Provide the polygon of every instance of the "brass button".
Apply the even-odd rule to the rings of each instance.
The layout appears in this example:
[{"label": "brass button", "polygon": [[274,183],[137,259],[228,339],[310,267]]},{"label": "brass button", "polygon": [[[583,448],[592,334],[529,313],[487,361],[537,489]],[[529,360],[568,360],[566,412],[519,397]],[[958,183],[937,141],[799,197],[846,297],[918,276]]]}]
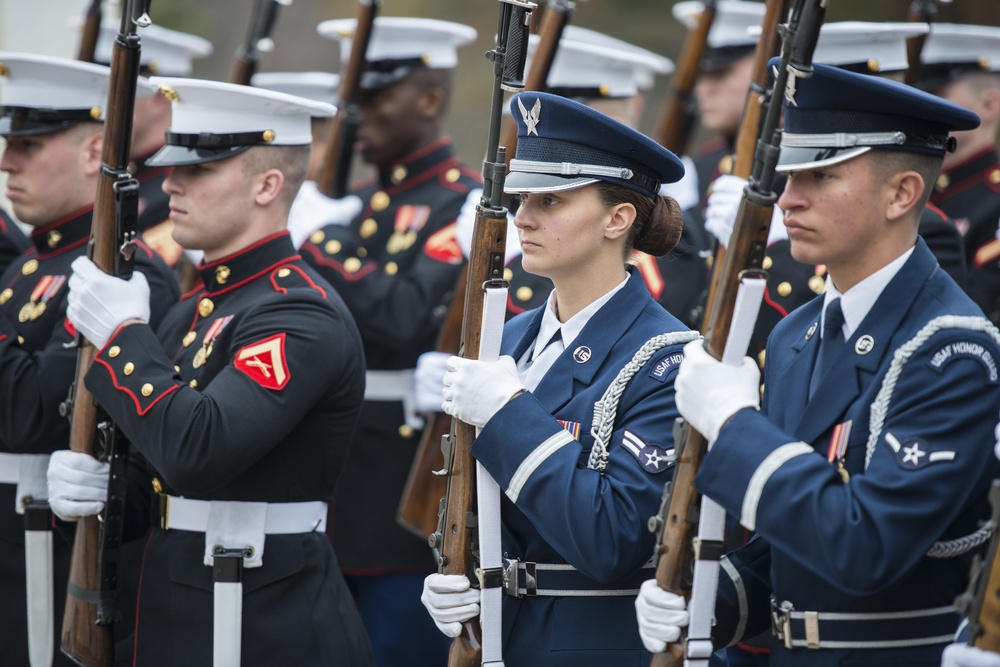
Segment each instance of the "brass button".
[{"label": "brass button", "polygon": [[163,489],[162,485],[159,479],[154,477],[152,480],[152,487],[155,493],[162,493]]},{"label": "brass button", "polygon": [[197,380],[196,379],[192,379],[189,384],[190,387],[193,388],[197,388],[198,384]]},{"label": "brass button", "polygon": [[119,346],[115,345],[108,349],[108,356],[112,358],[116,358],[120,354],[121,350]]},{"label": "brass button", "polygon": [[361,265],[361,261],[356,257],[352,257],[347,259],[344,263],[344,267],[347,272],[351,273],[355,273],[360,269]]},{"label": "brass button", "polygon": [[38,261],[35,259],[29,259],[22,267],[22,274],[26,276],[34,273],[38,268]]},{"label": "brass button", "polygon": [[320,244],[325,238],[325,234],[322,230],[318,230],[313,232],[310,236],[310,242],[316,245]]},{"label": "brass button", "polygon": [[324,248],[326,253],[332,255],[336,254],[340,251],[342,246],[340,242],[336,240],[332,240],[327,242]]},{"label": "brass button", "polygon": [[523,286],[518,288],[516,292],[516,297],[521,301],[527,301],[531,299],[533,295],[533,290],[529,287]]},{"label": "brass button", "polygon": [[357,250],[357,256],[362,258],[367,257],[368,252],[366,248],[360,246]]},{"label": "brass button", "polygon": [[718,165],[718,169],[720,174],[731,174],[733,166],[733,155],[726,155],[719,161]]},{"label": "brass button", "polygon": [[778,294],[783,297],[786,297],[790,295],[792,291],[792,287],[790,283],[786,281],[787,282],[782,282],[778,285],[777,290]]},{"label": "brass button", "polygon": [[263,132],[261,136],[264,142],[270,143],[276,138],[276,134],[274,130],[268,129]]},{"label": "brass button", "polygon": [[1000,169],[994,169],[990,171],[988,178],[990,182],[994,184],[1000,183]]},{"label": "brass button", "polygon": [[413,428],[408,425],[404,424],[399,427],[398,432],[401,437],[407,439],[412,438],[414,434]]},{"label": "brass button", "polygon": [[762,263],[762,267],[764,270],[768,270],[773,266],[773,261],[770,256],[765,256],[765,257]]},{"label": "brass button", "polygon": [[513,271],[509,267],[505,267],[503,275],[503,279],[508,282],[513,279]]},{"label": "brass button", "polygon": [[370,201],[370,207],[375,211],[380,211],[384,210],[389,206],[390,198],[384,191],[377,191],[372,197]]},{"label": "brass button", "polygon": [[141,390],[141,394],[146,397],[150,396],[153,392],[153,385],[151,384],[147,383],[142,385]]},{"label": "brass button", "polygon": [[123,368],[123,373],[127,376],[131,375],[134,371],[135,367],[133,362],[127,362]]},{"label": "brass button", "polygon": [[878,72],[880,69],[880,62],[875,58],[871,58],[866,62],[869,72]]},{"label": "brass button", "polygon": [[451,168],[445,173],[444,177],[447,182],[452,183],[458,181],[461,175],[461,171],[456,168]]},{"label": "brass button", "polygon": [[394,262],[388,262],[385,266],[384,270],[387,275],[393,275],[397,274],[398,270],[398,265]]},{"label": "brass button", "polygon": [[11,298],[13,294],[13,290],[10,288],[5,288],[0,294],[0,305],[5,304]]},{"label": "brass button", "polygon": [[287,268],[283,268],[278,271],[278,277],[283,278],[287,277],[291,274],[291,270]]},{"label": "brass button", "polygon": [[225,284],[231,274],[230,270],[227,266],[223,265],[216,268],[215,271],[216,281],[220,284]]},{"label": "brass button", "polygon": [[214,310],[214,304],[211,300],[207,298],[203,298],[199,303],[198,309],[199,313],[202,317],[208,317]]},{"label": "brass button", "polygon": [[47,245],[51,248],[56,248],[59,244],[62,238],[61,233],[57,230],[51,230],[47,235]]},{"label": "brass button", "polygon": [[19,344],[23,345],[25,341],[25,340],[22,335],[18,335],[17,339]]},{"label": "brass button", "polygon": [[362,238],[369,238],[378,232],[378,222],[372,218],[367,218],[362,222],[359,233]]},{"label": "brass button", "polygon": [[180,372],[180,370],[181,370],[179,365],[175,365],[174,368],[175,372]]},{"label": "brass button", "polygon": [[808,279],[808,285],[813,292],[817,294],[821,294],[825,292],[826,285],[826,281],[821,275],[814,275]]},{"label": "brass button", "polygon": [[942,192],[946,190],[950,185],[950,177],[945,173],[941,173],[936,180],[935,184],[935,188],[938,192]]},{"label": "brass button", "polygon": [[190,331],[185,334],[183,341],[183,345],[186,347],[190,346],[195,340],[197,337],[197,333],[194,331]]},{"label": "brass button", "polygon": [[394,184],[398,184],[402,182],[407,177],[408,173],[407,168],[402,165],[397,165],[392,171],[391,175],[391,179]]}]

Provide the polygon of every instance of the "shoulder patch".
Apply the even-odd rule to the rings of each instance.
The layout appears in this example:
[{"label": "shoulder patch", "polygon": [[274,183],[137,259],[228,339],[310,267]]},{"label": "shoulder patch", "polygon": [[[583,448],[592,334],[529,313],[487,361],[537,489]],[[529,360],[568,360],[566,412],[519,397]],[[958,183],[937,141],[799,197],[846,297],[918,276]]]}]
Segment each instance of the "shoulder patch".
[{"label": "shoulder patch", "polygon": [[660,473],[671,467],[675,460],[675,451],[673,447],[666,449],[654,443],[647,443],[634,433],[625,429],[621,444],[640,464],[645,471],[654,474]]},{"label": "shoulder patch", "polygon": [[949,364],[958,359],[963,358],[976,360],[985,368],[987,380],[990,384],[997,384],[998,378],[997,358],[992,351],[982,344],[974,341],[965,340],[946,343],[934,352],[928,364],[935,371],[941,374]]},{"label": "shoulder patch", "polygon": [[290,379],[290,370],[287,365],[285,353],[285,341],[286,335],[284,332],[243,347],[236,354],[234,360],[234,366],[266,389],[279,390],[284,388]]},{"label": "shoulder patch", "polygon": [[465,260],[456,237],[457,223],[453,222],[439,230],[429,237],[424,246],[425,254],[437,261],[453,265],[459,265]]},{"label": "shoulder patch", "polygon": [[885,441],[894,452],[898,464],[905,470],[917,470],[937,462],[953,461],[956,457],[956,452],[951,450],[933,451],[923,439],[913,437],[901,442],[890,433],[886,432]]},{"label": "shoulder patch", "polygon": [[680,363],[684,360],[684,352],[674,351],[665,354],[657,359],[648,372],[648,376],[660,382],[665,382],[668,377],[679,368]]}]

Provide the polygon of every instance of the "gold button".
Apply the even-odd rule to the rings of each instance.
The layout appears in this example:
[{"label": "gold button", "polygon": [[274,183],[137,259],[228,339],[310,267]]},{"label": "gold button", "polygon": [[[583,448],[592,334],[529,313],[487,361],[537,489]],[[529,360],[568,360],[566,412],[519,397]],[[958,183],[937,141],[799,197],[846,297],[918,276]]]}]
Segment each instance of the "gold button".
[{"label": "gold button", "polygon": [[202,317],[208,317],[214,310],[214,304],[211,300],[207,298],[203,298],[199,303],[198,309],[199,313]]},{"label": "gold button", "polygon": [[720,161],[718,165],[719,173],[722,174],[729,174],[732,172],[733,164],[733,155],[725,155]]},{"label": "gold button", "polygon": [[150,396],[153,392],[153,385],[151,384],[147,383],[142,385],[141,390],[141,394],[146,397]]},{"label": "gold button", "polygon": [[391,179],[394,184],[398,184],[402,182],[407,176],[408,172],[405,166],[401,165],[397,165],[392,171],[391,175]]},{"label": "gold button", "polygon": [[0,305],[5,304],[11,298],[13,294],[13,290],[10,288],[5,288],[0,294]]},{"label": "gold button", "polygon": [[310,242],[316,245],[320,244],[325,238],[325,233],[321,230],[317,230],[310,235]]},{"label": "gold button", "polygon": [[190,346],[194,342],[197,337],[197,333],[194,331],[190,331],[185,334],[182,342],[185,347]]},{"label": "gold button", "polygon": [[444,177],[447,182],[453,183],[459,180],[461,175],[461,171],[456,168],[452,168],[445,173]]},{"label": "gold button", "polygon": [[108,356],[112,358],[116,358],[120,354],[121,350],[118,345],[110,347],[108,351]]},{"label": "gold button", "polygon": [[503,279],[508,282],[513,279],[513,270],[508,267],[504,269]]},{"label": "gold button", "polygon": [[276,134],[274,130],[269,129],[264,131],[261,136],[264,142],[270,143],[275,140]]},{"label": "gold button", "polygon": [[35,259],[29,259],[22,267],[22,274],[27,276],[33,274],[38,268],[38,261]]},{"label": "gold button", "polygon": [[516,292],[516,297],[521,301],[528,301],[533,295],[533,290],[529,287],[523,286],[518,288]]},{"label": "gold button", "polygon": [[766,350],[762,350],[758,355],[758,363],[761,368],[763,368],[765,363],[766,355]]},{"label": "gold button", "polygon": [[950,185],[950,178],[946,173],[941,173],[936,180],[935,185],[935,189],[940,192],[945,191]]},{"label": "gold button", "polygon": [[389,261],[385,266],[384,270],[387,275],[393,275],[397,274],[398,270],[398,265],[394,262]]},{"label": "gold button", "polygon": [[387,208],[390,202],[390,197],[383,191],[378,191],[371,197],[370,204],[373,211],[381,211]]},{"label": "gold button", "polygon": [[369,238],[378,232],[378,223],[372,218],[368,218],[362,222],[359,232],[362,238]]},{"label": "gold button", "polygon": [[227,281],[231,273],[230,269],[227,266],[223,265],[215,268],[216,281],[220,284],[225,284]]},{"label": "gold button", "polygon": [[196,379],[192,379],[189,384],[190,387],[193,388],[197,388],[198,384],[197,380]]},{"label": "gold button", "polygon": [[414,434],[413,428],[408,425],[404,424],[399,427],[398,432],[401,437],[407,439],[412,438]]},{"label": "gold button", "polygon": [[291,270],[287,268],[283,268],[278,271],[278,277],[283,278],[287,277],[291,274]]},{"label": "gold button", "polygon": [[159,479],[154,477],[152,480],[152,487],[155,493],[162,493],[163,489],[162,485]]},{"label": "gold button", "polygon": [[175,365],[174,368],[175,372],[180,372],[180,367],[179,365]]},{"label": "gold button", "polygon": [[47,235],[47,245],[51,248],[56,248],[59,244],[62,238],[61,233],[57,230],[51,230]]},{"label": "gold button", "polygon": [[127,362],[123,369],[123,373],[127,376],[131,375],[134,371],[135,367],[133,362]]},{"label": "gold button", "polygon": [[352,257],[347,259],[344,263],[344,267],[347,272],[352,273],[356,272],[360,269],[361,265],[361,261],[356,257]]},{"label": "gold button", "polygon": [[777,290],[778,294],[783,297],[786,297],[791,294],[792,290],[792,285],[788,282],[783,282],[778,285]]},{"label": "gold button", "polygon": [[25,341],[26,340],[20,334],[17,338],[19,344],[23,345]]},{"label": "gold button", "polygon": [[867,67],[870,72],[878,72],[880,69],[880,62],[874,58],[870,58],[867,62]]},{"label": "gold button", "polygon": [[765,257],[762,263],[762,267],[764,270],[768,270],[772,267],[773,263],[772,259],[768,256],[765,256]]},{"label": "gold button", "polygon": [[826,280],[821,275],[814,275],[808,279],[808,285],[813,292],[817,294],[821,294],[825,292],[826,284]]},{"label": "gold button", "polygon": [[368,251],[367,253],[367,249],[363,247],[358,247],[357,252],[358,257],[363,257],[361,258],[367,257]]},{"label": "gold button", "polygon": [[988,178],[991,183],[994,184],[1000,183],[1000,169],[993,169],[990,173]]},{"label": "gold button", "polygon": [[324,249],[326,253],[332,255],[336,254],[340,251],[342,246],[340,242],[336,240],[331,240],[326,243]]}]

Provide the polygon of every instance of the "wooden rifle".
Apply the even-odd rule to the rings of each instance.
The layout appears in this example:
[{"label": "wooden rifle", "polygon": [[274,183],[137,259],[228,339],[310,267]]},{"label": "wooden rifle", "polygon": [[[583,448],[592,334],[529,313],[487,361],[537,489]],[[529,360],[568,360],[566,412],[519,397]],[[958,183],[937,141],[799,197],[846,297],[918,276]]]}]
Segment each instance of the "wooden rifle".
[{"label": "wooden rifle", "polygon": [[95,57],[97,44],[100,32],[100,27],[102,20],[102,0],[92,0],[86,12],[82,27],[81,39],[78,48],[77,59],[84,62],[95,62]]},{"label": "wooden rifle", "polygon": [[[922,69],[921,54],[927,35],[922,34],[907,38],[906,43],[908,68],[904,76],[904,82],[910,85],[916,85],[921,79]],[[913,0],[907,14],[906,22],[932,23],[938,18],[938,0]],[[950,3],[951,0],[939,0],[944,3]]]},{"label": "wooden rifle", "polygon": [[347,64],[342,68],[337,114],[334,118],[324,163],[317,180],[317,186],[320,192],[328,197],[339,199],[349,194],[349,177],[355,137],[360,121],[359,105],[361,92],[360,81],[365,69],[367,52],[381,0],[358,0],[356,12],[356,25]]},{"label": "wooden rifle", "polygon": [[[795,10],[788,23],[782,26],[783,49],[781,65],[777,73],[753,158],[753,167],[737,216],[714,301],[707,315],[705,348],[716,359],[721,359],[727,342],[741,279],[749,273],[763,275],[762,267],[774,202],[777,198],[773,191],[775,169],[780,148],[780,131],[781,99],[773,97],[789,89],[786,85],[790,76],[805,77],[812,73],[811,59],[825,12],[827,0],[797,0]],[[651,527],[660,533],[656,553],[657,560],[656,581],[663,589],[690,598],[690,576],[693,566],[699,497],[695,489],[694,481],[708,448],[706,437],[684,424],[678,443],[678,460],[659,515],[651,519]],[[668,645],[668,651],[653,656],[650,667],[663,667],[683,664],[686,650],[681,641]],[[764,21],[774,12],[781,12],[782,0],[769,0]],[[721,549],[721,544],[701,546]],[[767,96],[766,88],[756,94]],[[765,48],[758,44],[758,52]]]},{"label": "wooden rifle", "polygon": [[[120,616],[117,607],[117,565],[124,510],[125,453],[113,423],[98,407],[85,385],[85,378],[95,356],[95,346],[81,335],[77,335],[78,348],[75,381],[60,411],[71,419],[70,450],[100,457],[111,465],[108,496],[102,516],[84,517],[77,522],[72,553],[61,641],[61,650],[78,664],[87,667],[110,667],[115,659],[112,625]],[[120,32],[113,47],[100,170],[95,200],[89,253],[96,266],[107,273],[127,279],[131,276],[137,226],[139,183],[128,170],[135,97],[140,65],[140,41],[135,28],[149,25],[149,0],[126,0],[123,6]]]},{"label": "wooden rifle", "polygon": [[976,556],[973,561],[968,589],[956,599],[956,607],[968,620],[967,643],[978,648],[1000,654],[1000,552],[997,547],[1000,540],[1000,480],[993,480],[988,497],[992,508],[991,518],[983,528],[992,528],[993,534],[984,560]]},{"label": "wooden rifle", "polygon": [[[521,0],[500,0],[500,12],[495,49],[486,55],[493,62],[494,78],[487,148],[483,170],[484,188],[477,212],[467,273],[460,352],[464,358],[477,360],[482,336],[482,317],[487,289],[504,286],[503,276],[508,211],[502,204],[503,188],[506,173],[505,148],[499,145],[504,90],[515,92],[522,90],[531,12],[535,4]],[[454,419],[451,431],[442,444],[447,474],[447,490],[441,506],[437,531],[429,538],[429,544],[439,552],[439,572],[443,574],[466,575],[475,587],[479,577],[476,523],[477,512],[475,467],[470,448],[476,436],[476,427]],[[448,667],[472,667],[481,665],[481,634],[479,618],[473,618],[463,624],[462,634],[453,640],[449,654]]]},{"label": "wooden rifle", "polygon": [[[429,415],[397,509],[397,521],[405,528],[422,537],[426,537],[437,528],[439,507],[446,485],[446,476],[433,474],[441,465],[440,442],[450,432],[451,418],[439,411]],[[550,0],[539,31],[540,38],[524,83],[524,91],[540,91],[544,89],[562,33],[575,7],[573,0]],[[460,276],[436,345],[436,351],[457,354],[459,349],[467,274],[464,269]],[[513,156],[517,141],[517,126],[513,119],[507,119],[500,145],[506,148],[507,162]],[[537,10],[533,10],[532,23],[537,23]]]},{"label": "wooden rifle", "polygon": [[244,85],[250,85],[252,77],[256,73],[262,52],[270,52],[274,46],[271,36],[277,19],[278,5],[290,5],[292,0],[255,0],[254,8],[251,15],[251,20],[246,37],[234,56],[233,66],[229,78],[229,82]]},{"label": "wooden rifle", "polygon": [[704,53],[707,47],[709,33],[716,15],[717,0],[707,0],[695,26],[688,34],[681,50],[666,102],[663,107],[654,135],[660,144],[677,155],[684,155],[693,129],[697,113],[693,92]]}]

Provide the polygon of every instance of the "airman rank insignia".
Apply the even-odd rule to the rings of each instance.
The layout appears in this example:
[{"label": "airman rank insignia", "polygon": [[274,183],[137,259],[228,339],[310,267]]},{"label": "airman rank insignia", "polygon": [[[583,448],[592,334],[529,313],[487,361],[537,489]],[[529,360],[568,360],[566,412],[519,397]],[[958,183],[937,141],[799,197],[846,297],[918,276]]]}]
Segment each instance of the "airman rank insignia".
[{"label": "airman rank insignia", "polygon": [[648,376],[662,383],[670,376],[671,372],[677,370],[684,357],[683,352],[670,352],[658,359],[649,371]]},{"label": "airman rank insignia", "polygon": [[919,438],[911,438],[902,443],[890,433],[886,432],[885,441],[895,453],[897,462],[905,470],[917,470],[934,463],[945,461],[954,461],[957,452],[951,450],[931,451],[927,443]]},{"label": "airman rank insignia", "polygon": [[456,237],[457,223],[452,223],[442,228],[429,237],[424,246],[424,253],[432,259],[446,264],[457,265],[463,263],[464,257]]},{"label": "airman rank insignia", "polygon": [[962,358],[972,359],[979,362],[985,368],[988,384],[998,384],[998,373],[997,360],[991,351],[981,344],[976,342],[966,340],[952,342],[945,344],[933,354],[928,364],[931,368],[939,373],[943,372],[944,368],[957,359]]},{"label": "airman rank insignia", "polygon": [[263,387],[274,390],[281,390],[286,386],[290,378],[284,348],[286,333],[281,333],[241,348],[235,355],[234,366]]},{"label": "airman rank insignia", "polygon": [[668,469],[675,460],[675,448],[665,449],[656,444],[647,443],[630,431],[625,430],[622,442],[622,446],[634,457],[647,472],[655,474],[660,473]]}]

